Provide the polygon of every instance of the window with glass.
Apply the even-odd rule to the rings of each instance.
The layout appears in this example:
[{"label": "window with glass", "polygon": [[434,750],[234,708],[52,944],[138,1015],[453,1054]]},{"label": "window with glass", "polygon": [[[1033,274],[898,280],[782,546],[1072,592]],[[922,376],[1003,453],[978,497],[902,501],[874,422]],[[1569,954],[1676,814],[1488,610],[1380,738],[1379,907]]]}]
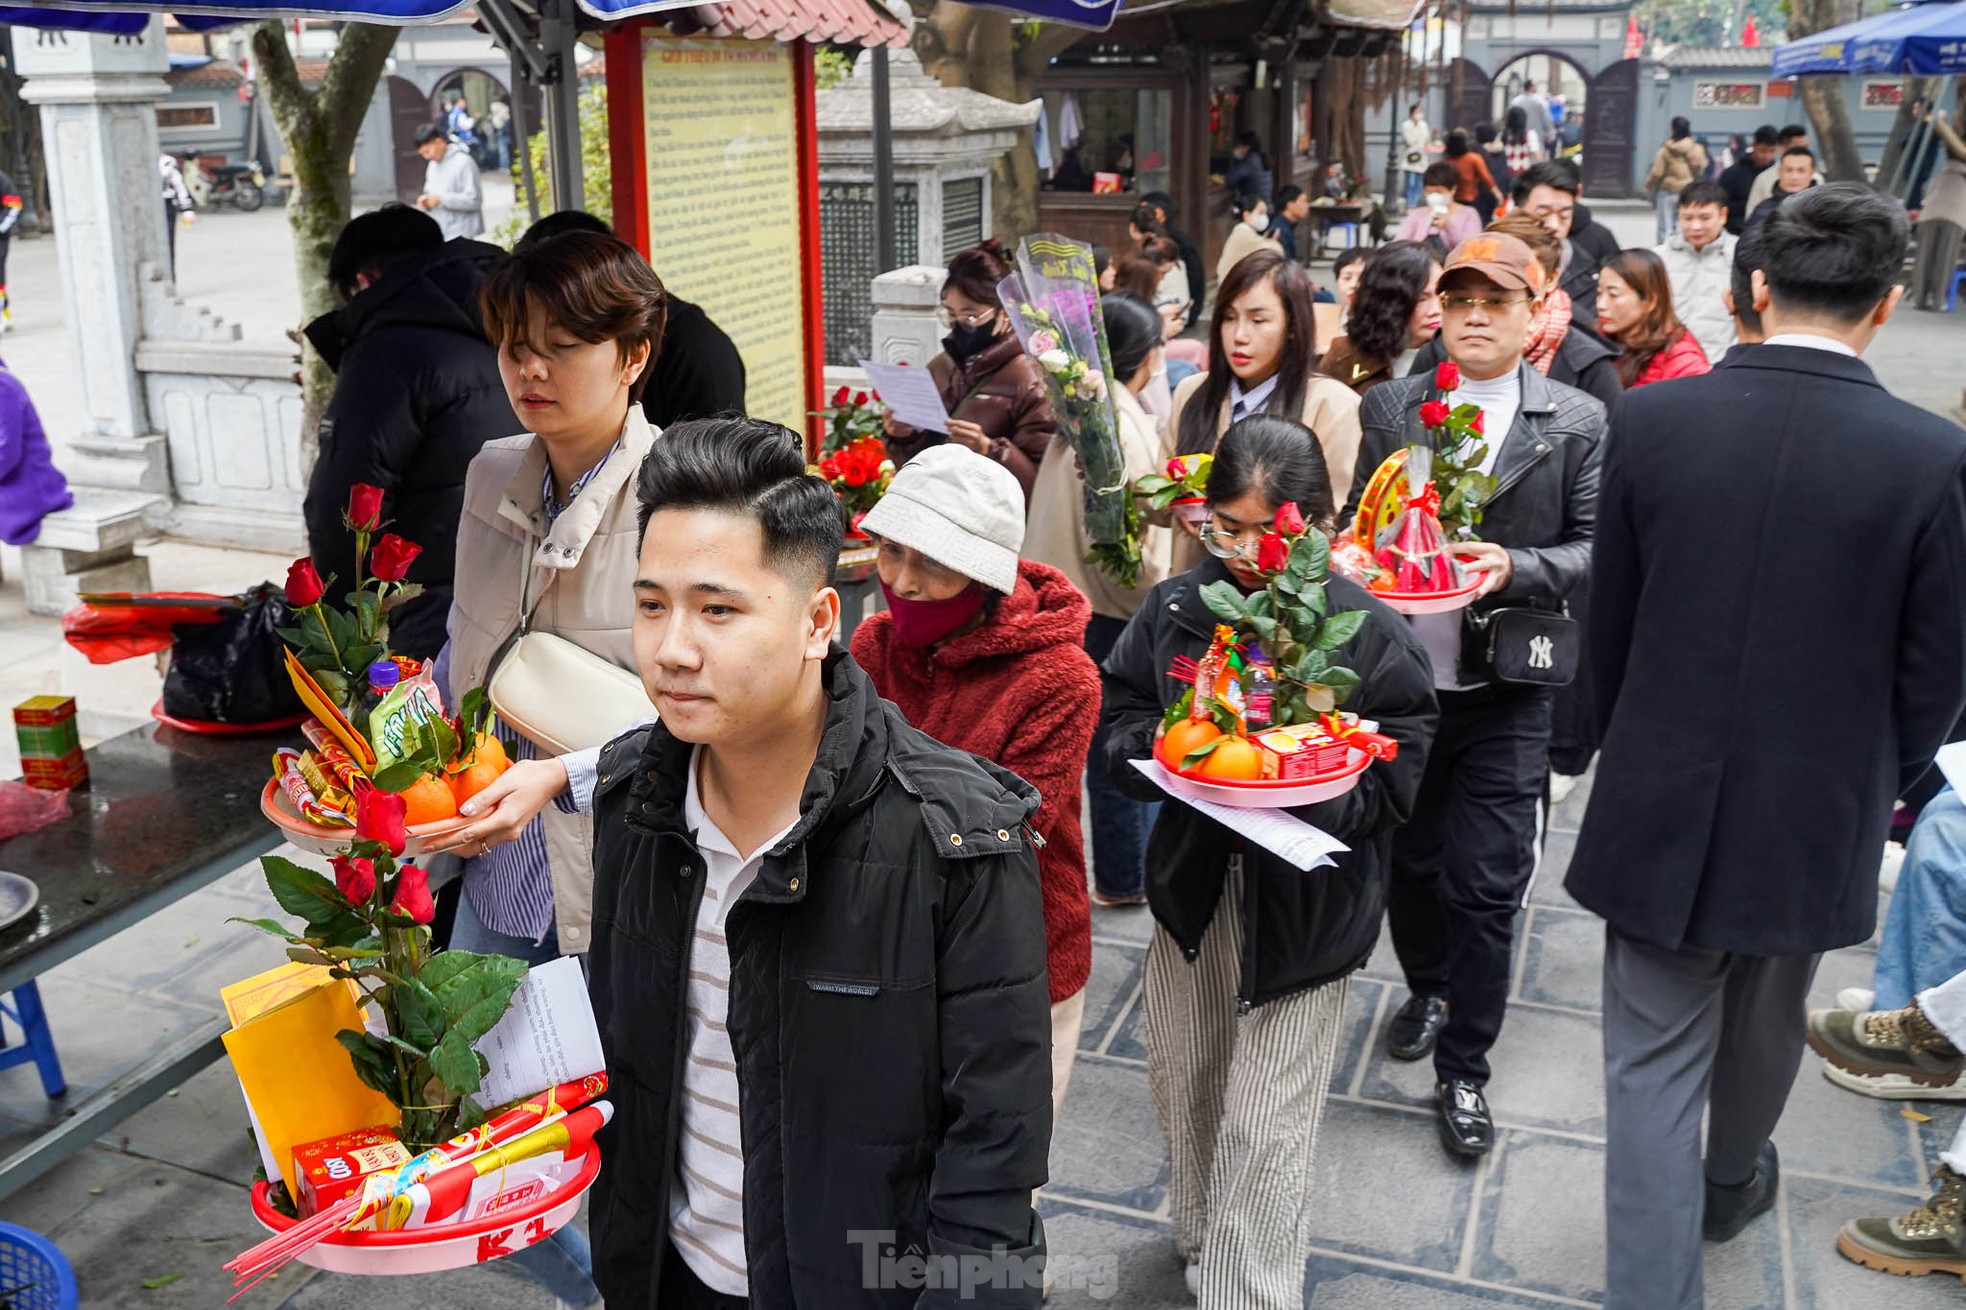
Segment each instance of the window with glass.
[{"label": "window with glass", "polygon": [[1170,156],[1172,93],[1167,87],[1093,87],[1043,90],[1045,136],[1051,161],[1045,184],[1050,190],[1118,194],[1170,190],[1172,175]]}]

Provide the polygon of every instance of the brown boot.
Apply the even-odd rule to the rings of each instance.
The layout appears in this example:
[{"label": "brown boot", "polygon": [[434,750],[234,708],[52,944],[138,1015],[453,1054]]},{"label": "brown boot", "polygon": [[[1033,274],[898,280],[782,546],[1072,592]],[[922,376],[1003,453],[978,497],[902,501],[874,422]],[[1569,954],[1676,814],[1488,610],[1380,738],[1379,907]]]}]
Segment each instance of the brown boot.
[{"label": "brown boot", "polygon": [[1856,1219],[1846,1224],[1838,1235],[1837,1248],[1844,1257],[1867,1268],[1900,1276],[1922,1276],[1937,1272],[1951,1273],[1966,1280],[1966,1226],[1961,1223],[1966,1211],[1966,1179],[1942,1164],[1934,1175],[1935,1195],[1923,1206],[1895,1218]]}]

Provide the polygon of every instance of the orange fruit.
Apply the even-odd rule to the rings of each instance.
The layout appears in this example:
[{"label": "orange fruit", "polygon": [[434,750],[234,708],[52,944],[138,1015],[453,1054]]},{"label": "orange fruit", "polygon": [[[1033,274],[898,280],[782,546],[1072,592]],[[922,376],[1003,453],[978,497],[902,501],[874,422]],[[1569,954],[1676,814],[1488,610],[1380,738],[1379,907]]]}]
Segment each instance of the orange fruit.
[{"label": "orange fruit", "polygon": [[424,774],[401,793],[405,802],[405,823],[411,827],[444,821],[457,816],[457,801],[450,787],[436,774]]},{"label": "orange fruit", "polygon": [[466,801],[481,791],[504,772],[504,768],[487,761],[478,761],[470,764],[449,776],[449,784],[457,805],[460,809]]},{"label": "orange fruit", "polygon": [[1220,736],[1220,730],[1212,723],[1206,720],[1183,719],[1165,732],[1163,740],[1164,756],[1178,769],[1189,753]]},{"label": "orange fruit", "polygon": [[1248,781],[1259,780],[1262,775],[1262,755],[1258,748],[1244,737],[1230,737],[1200,762],[1195,771],[1198,776],[1211,779]]},{"label": "orange fruit", "polygon": [[510,762],[500,741],[490,733],[480,732],[474,747],[468,751],[460,751],[457,762],[458,766],[477,765],[492,765],[495,770],[494,776],[509,767]]}]

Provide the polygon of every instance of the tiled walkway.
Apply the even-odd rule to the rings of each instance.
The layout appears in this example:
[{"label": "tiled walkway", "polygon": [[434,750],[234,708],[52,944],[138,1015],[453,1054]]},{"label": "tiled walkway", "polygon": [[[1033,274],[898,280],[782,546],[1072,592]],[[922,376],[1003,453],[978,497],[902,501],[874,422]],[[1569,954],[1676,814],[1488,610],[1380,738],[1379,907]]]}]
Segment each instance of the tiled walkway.
[{"label": "tiled walkway", "polygon": [[[1587,793],[1580,789],[1554,815],[1544,864],[1521,925],[1510,1014],[1495,1056],[1491,1100],[1500,1131],[1497,1152],[1475,1165],[1458,1165],[1439,1146],[1431,1113],[1431,1065],[1394,1062],[1384,1055],[1382,1028],[1406,995],[1387,939],[1351,986],[1346,1051],[1320,1134],[1316,1174],[1315,1256],[1307,1273],[1305,1304],[1318,1310],[1468,1310],[1488,1306],[1583,1306],[1601,1301],[1606,1236],[1601,1192],[1604,1113],[1598,1022],[1601,924],[1567,897],[1560,885]],[[1052,1306],[1117,1305],[1137,1310],[1189,1306],[1166,1222],[1166,1155],[1146,1083],[1140,989],[1150,918],[1142,911],[1095,912],[1096,949],[1083,1049],[1053,1149],[1053,1177],[1043,1204],[1058,1282]],[[1779,1207],[1728,1246],[1707,1248],[1707,1300],[1712,1310],[1958,1306],[1966,1299],[1956,1279],[1893,1280],[1846,1263],[1833,1251],[1834,1232],[1850,1216],[1899,1212],[1926,1196],[1926,1164],[1949,1139],[1961,1111],[1924,1103],[1909,1108],[1932,1117],[1923,1124],[1903,1115],[1904,1104],[1867,1100],[1831,1086],[1808,1056],[1777,1136],[1785,1171]],[[1825,960],[1812,1004],[1827,1005],[1839,987],[1868,984],[1872,954],[1860,946]]]}]

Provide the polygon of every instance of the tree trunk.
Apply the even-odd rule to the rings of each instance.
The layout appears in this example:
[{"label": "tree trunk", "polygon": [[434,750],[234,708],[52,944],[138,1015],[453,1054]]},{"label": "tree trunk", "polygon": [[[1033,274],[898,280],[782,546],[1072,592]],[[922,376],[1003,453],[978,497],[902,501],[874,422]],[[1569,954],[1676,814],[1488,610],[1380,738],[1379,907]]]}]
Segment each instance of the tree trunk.
[{"label": "tree trunk", "polygon": [[[1085,31],[1056,24],[1026,24],[1004,11],[976,8],[949,0],[937,0],[919,16],[911,43],[925,72],[948,87],[967,87],[1019,105],[1036,98],[1035,80],[1051,59],[1087,35]],[[992,220],[994,233],[1008,245],[1038,228],[1039,175],[1031,131],[1019,131],[1016,146],[992,163]]]},{"label": "tree trunk", "polygon": [[[292,162],[294,188],[287,205],[304,324],[337,307],[325,270],[336,237],[351,215],[351,184],[349,162],[355,140],[398,34],[396,27],[357,23],[344,24],[322,83],[311,91],[303,86],[280,21],[267,21],[253,30],[252,45],[262,91]],[[302,466],[310,470],[318,447],[318,424],[334,388],[334,374],[302,339]]]},{"label": "tree trunk", "polygon": [[[1844,97],[1844,79],[1837,77],[1805,77],[1797,79],[1798,95],[1814,129],[1821,149],[1821,171],[1831,181],[1865,181],[1865,176]],[[1856,18],[1857,0],[1792,0],[1788,27],[1790,39],[1794,41]]]}]

